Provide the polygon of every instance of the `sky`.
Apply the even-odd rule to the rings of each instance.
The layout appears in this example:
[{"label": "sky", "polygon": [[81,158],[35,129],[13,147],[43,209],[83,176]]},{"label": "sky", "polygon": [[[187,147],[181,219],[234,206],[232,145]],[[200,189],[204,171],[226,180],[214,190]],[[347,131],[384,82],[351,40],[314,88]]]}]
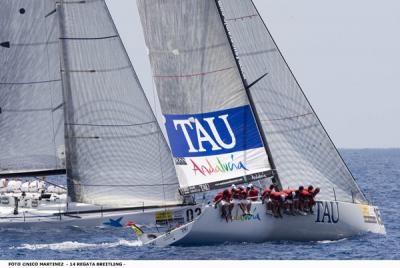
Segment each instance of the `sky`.
[{"label": "sky", "polygon": [[[320,119],[337,147],[342,148],[400,148],[400,1],[393,0],[253,0],[293,72]],[[106,0],[111,13],[147,96],[158,114],[160,110],[154,99],[155,90],[151,75],[151,70],[135,0]]]}]

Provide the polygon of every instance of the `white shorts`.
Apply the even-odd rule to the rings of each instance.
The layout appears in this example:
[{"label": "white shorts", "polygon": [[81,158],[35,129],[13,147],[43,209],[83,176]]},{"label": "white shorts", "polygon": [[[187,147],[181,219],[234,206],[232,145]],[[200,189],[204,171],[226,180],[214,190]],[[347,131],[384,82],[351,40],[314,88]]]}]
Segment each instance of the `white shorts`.
[{"label": "white shorts", "polygon": [[241,204],[248,205],[246,204],[250,204],[250,200],[244,199],[239,201],[241,201]]},{"label": "white shorts", "polygon": [[220,203],[222,207],[223,206],[231,204],[230,203],[230,202],[223,200],[222,199]]},{"label": "white shorts", "polygon": [[240,204],[241,202],[241,200],[237,199],[233,199],[232,202],[234,204]]}]

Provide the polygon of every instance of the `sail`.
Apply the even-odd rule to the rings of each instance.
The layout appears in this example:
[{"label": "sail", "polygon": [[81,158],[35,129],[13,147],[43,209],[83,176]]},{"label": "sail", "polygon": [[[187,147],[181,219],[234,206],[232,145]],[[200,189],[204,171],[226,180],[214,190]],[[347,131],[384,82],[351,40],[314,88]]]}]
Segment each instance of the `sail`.
[{"label": "sail", "polygon": [[10,0],[1,0],[0,5],[0,176],[32,175],[42,173],[62,173],[65,166],[64,140],[63,103],[61,85],[58,34],[58,24],[53,16],[47,16],[55,7],[55,0],[20,1]]},{"label": "sail", "polygon": [[186,193],[195,192],[224,187],[233,183],[241,183],[266,178],[272,174],[269,162],[243,83],[215,2],[210,0],[201,1],[195,0],[172,0],[168,1],[156,0],[137,0],[138,6],[147,45],[155,83],[165,121],[165,125],[181,188]]},{"label": "sail", "polygon": [[61,24],[61,38],[63,54],[63,81],[66,106],[66,127],[68,191],[72,201],[76,201],[114,207],[127,206],[146,206],[172,204],[179,202],[178,182],[168,147],[122,43],[104,0],[88,0],[86,1],[61,1],[58,11]]},{"label": "sail", "polygon": [[269,74],[251,88],[251,93],[255,101],[255,109],[259,116],[281,182],[284,187],[296,188],[300,185],[306,186],[310,184],[321,188],[320,198],[331,200],[353,201],[364,202],[365,198],[359,189],[351,174],[309,103],[283,57],[251,0],[220,0],[220,4],[224,14],[226,23],[246,80],[253,81],[267,72]]}]

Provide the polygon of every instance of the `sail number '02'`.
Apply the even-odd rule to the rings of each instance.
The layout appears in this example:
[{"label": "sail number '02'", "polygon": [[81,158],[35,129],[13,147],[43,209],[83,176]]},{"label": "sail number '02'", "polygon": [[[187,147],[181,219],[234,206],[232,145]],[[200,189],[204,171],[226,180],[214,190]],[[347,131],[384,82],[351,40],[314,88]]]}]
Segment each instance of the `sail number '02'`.
[{"label": "sail number '02'", "polygon": [[328,223],[335,224],[339,222],[339,218],[340,216],[339,211],[339,207],[338,202],[327,202],[317,201],[316,204],[317,211],[316,216],[316,221],[314,222],[321,223]]}]

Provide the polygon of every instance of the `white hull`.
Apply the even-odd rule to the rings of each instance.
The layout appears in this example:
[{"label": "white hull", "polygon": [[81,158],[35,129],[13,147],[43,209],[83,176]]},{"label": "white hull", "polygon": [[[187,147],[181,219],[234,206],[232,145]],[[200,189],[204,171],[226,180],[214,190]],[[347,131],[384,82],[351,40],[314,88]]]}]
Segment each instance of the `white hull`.
[{"label": "white hull", "polygon": [[242,216],[239,211],[236,216],[234,208],[234,221],[227,222],[220,217],[220,211],[208,205],[184,206],[173,207],[166,209],[162,208],[148,209],[135,209],[120,211],[99,211],[99,207],[91,205],[75,203],[70,204],[69,211],[80,212],[69,215],[53,215],[66,210],[59,205],[50,205],[45,209],[20,209],[19,215],[12,215],[11,208],[0,207],[0,228],[59,228],[68,226],[89,227],[126,227],[131,220],[141,225],[165,225],[165,212],[168,212],[168,220],[180,225],[194,221],[190,231],[175,244],[198,244],[219,243],[228,241],[237,242],[261,242],[271,240],[290,240],[309,241],[336,240],[369,232],[380,234],[385,234],[385,227],[381,221],[378,208],[370,206],[350,203],[327,201],[319,201],[314,209],[314,215],[298,216],[283,215],[283,218],[274,218],[260,202],[252,202],[252,216]]},{"label": "white hull", "polygon": [[196,244],[219,243],[228,241],[237,242],[260,242],[272,240],[287,240],[310,241],[336,240],[354,236],[368,232],[380,234],[386,234],[385,227],[381,221],[378,208],[359,204],[325,201],[319,201],[314,209],[314,215],[298,216],[283,215],[283,218],[275,218],[270,214],[266,214],[266,207],[259,202],[253,202],[252,209],[253,216],[240,217],[240,212],[238,217],[234,217],[233,221],[227,222],[219,216],[219,210],[209,206],[204,207],[202,216],[194,223],[190,232],[176,244]]},{"label": "white hull", "polygon": [[65,203],[44,203],[35,208],[29,208],[19,207],[17,216],[13,214],[14,210],[14,206],[0,206],[0,228],[25,228],[44,229],[65,227],[69,226],[82,227],[126,227],[131,220],[141,225],[147,225],[151,226],[160,225],[166,225],[165,210],[169,211],[169,223],[183,224],[193,220],[193,211],[200,208],[202,205],[194,206],[174,206],[167,208],[122,208],[112,209],[88,204],[78,203],[69,203],[68,210]]}]

